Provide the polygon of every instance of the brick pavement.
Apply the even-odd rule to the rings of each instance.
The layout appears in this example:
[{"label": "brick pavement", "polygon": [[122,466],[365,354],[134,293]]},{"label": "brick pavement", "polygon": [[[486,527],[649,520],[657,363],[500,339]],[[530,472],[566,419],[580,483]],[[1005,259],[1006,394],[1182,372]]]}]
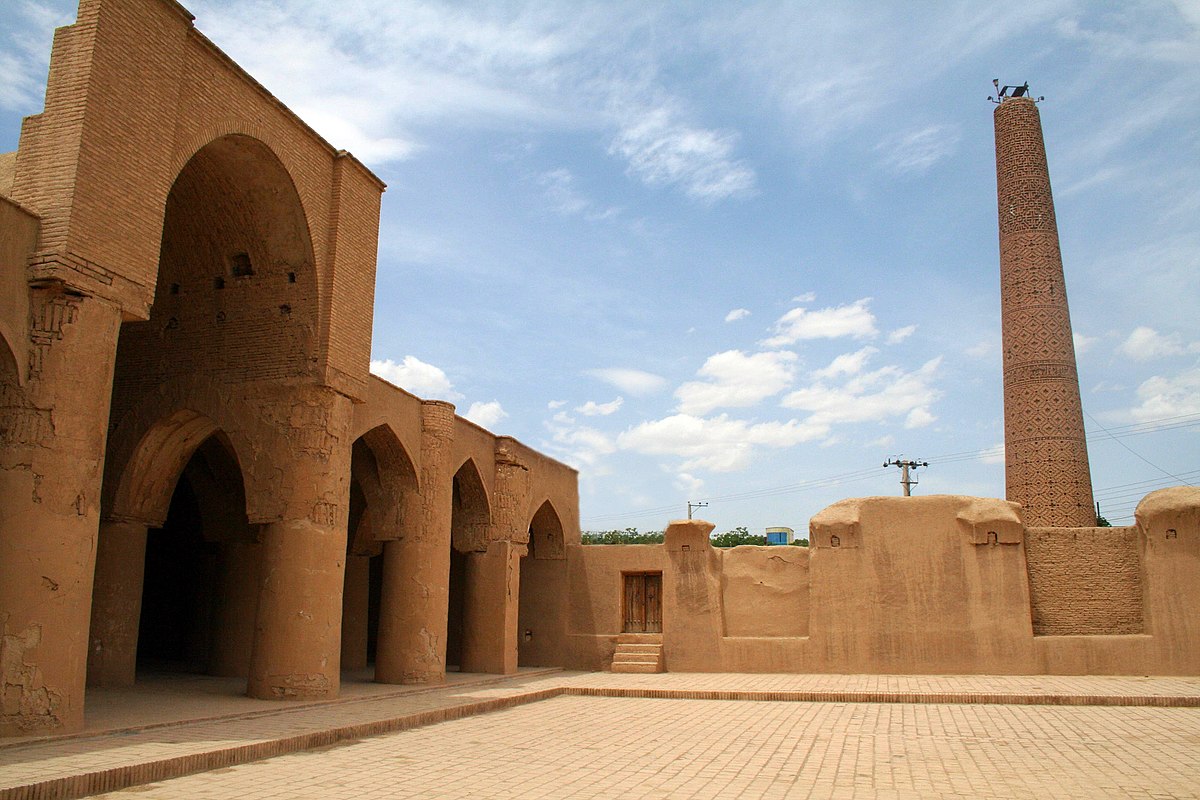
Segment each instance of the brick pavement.
[{"label": "brick pavement", "polygon": [[[955,676],[875,676],[553,673],[479,682],[480,676],[456,676],[459,685],[260,712],[0,748],[0,797],[72,796],[130,786],[147,798],[273,797],[492,796],[498,797],[917,796],[1099,796],[1194,797],[1200,789],[1200,679]],[[1031,705],[1048,699],[1075,707]],[[163,782],[164,778],[204,770],[201,774]]]}]

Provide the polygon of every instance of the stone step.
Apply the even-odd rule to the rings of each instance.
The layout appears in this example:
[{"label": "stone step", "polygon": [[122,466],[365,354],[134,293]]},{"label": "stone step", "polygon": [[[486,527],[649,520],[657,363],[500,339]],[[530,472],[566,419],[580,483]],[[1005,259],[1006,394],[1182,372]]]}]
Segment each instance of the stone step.
[{"label": "stone step", "polygon": [[662,652],[663,645],[659,644],[619,644],[619,651],[629,653],[640,653],[657,654]]},{"label": "stone step", "polygon": [[618,635],[617,644],[662,644],[662,633],[623,633]]},{"label": "stone step", "polygon": [[635,663],[614,663],[611,671],[614,673],[632,673],[649,674],[662,672],[661,667],[657,664]]},{"label": "stone step", "polygon": [[626,653],[618,651],[614,654],[613,663],[643,663],[658,664],[661,659],[657,654],[631,653]]}]

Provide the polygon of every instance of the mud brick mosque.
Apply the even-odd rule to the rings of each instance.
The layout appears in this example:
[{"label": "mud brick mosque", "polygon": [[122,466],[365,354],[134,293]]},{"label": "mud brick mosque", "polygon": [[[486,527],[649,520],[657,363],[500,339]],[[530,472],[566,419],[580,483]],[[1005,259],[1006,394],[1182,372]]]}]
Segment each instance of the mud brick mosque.
[{"label": "mud brick mosque", "polygon": [[381,181],[351,155],[323,139],[194,28],[192,15],[173,0],[81,0],[76,23],[56,31],[43,113],[25,119],[17,151],[0,159],[0,736],[81,729],[89,687],[136,686],[139,665],[177,665],[219,676],[244,676],[250,697],[282,700],[337,697],[343,669],[373,668],[379,683],[437,683],[449,668],[505,675],[526,664],[639,671],[1200,674],[1200,490],[1180,487],[1146,496],[1131,527],[1096,528],[1058,237],[1037,105],[1021,91],[1001,96],[995,112],[1003,317],[1007,500],[951,496],[846,499],[811,519],[811,548],[711,548],[705,521],[671,522],[663,546],[581,547],[576,471],[520,443],[462,420],[449,403],[416,397],[368,373]]}]

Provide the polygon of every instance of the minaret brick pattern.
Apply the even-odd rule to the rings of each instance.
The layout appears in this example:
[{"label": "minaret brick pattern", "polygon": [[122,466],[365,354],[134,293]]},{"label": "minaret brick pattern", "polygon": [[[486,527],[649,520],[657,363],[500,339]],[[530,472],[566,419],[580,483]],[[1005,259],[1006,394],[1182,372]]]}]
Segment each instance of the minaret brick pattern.
[{"label": "minaret brick pattern", "polygon": [[1096,522],[1072,334],[1057,227],[1038,107],[1030,97],[1000,97],[994,112],[1000,247],[1007,499],[1024,505],[1026,525],[1050,527],[1092,527]]}]

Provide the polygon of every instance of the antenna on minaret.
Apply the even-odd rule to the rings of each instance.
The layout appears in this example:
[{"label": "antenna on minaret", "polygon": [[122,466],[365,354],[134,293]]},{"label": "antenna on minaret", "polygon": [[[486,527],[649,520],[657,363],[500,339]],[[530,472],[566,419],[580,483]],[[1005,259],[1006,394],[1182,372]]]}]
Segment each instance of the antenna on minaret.
[{"label": "antenna on minaret", "polygon": [[1021,85],[1010,85],[1000,86],[998,80],[994,78],[992,82],[996,89],[996,97],[989,96],[988,100],[998,105],[1008,100],[1023,97],[1028,97],[1036,103],[1045,100],[1044,95],[1034,98],[1028,94],[1029,90],[1029,86],[1028,81]]}]

